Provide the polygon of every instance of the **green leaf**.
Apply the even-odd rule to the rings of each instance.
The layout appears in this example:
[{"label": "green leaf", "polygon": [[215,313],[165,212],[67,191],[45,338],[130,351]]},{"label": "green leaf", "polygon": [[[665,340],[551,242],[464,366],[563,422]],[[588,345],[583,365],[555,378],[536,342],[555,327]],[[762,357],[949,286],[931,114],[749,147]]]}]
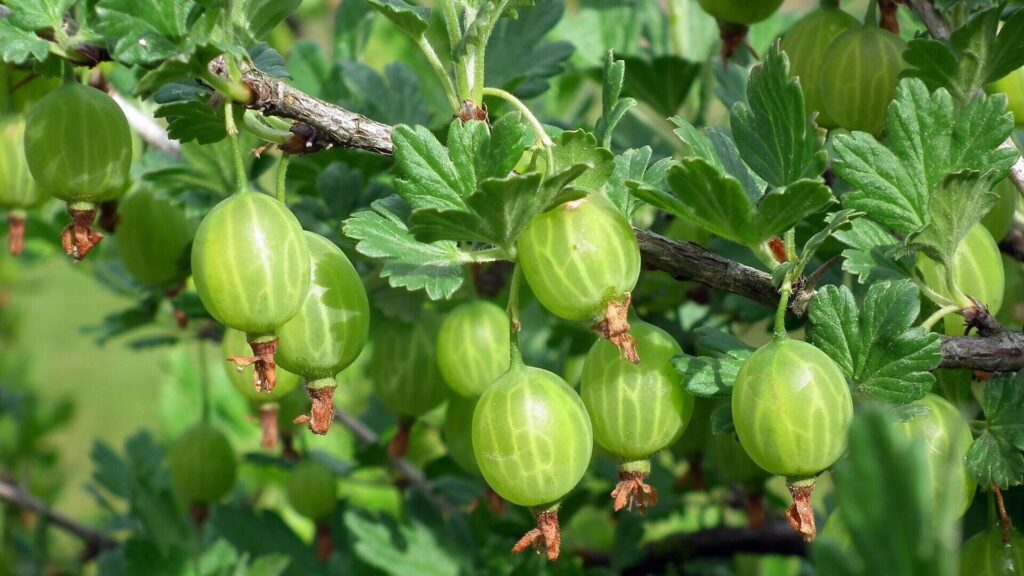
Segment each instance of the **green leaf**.
[{"label": "green leaf", "polygon": [[772,187],[784,187],[806,178],[818,178],[825,169],[826,155],[816,128],[805,110],[802,90],[797,79],[789,77],[788,57],[779,49],[779,43],[775,42],[762,62],[752,69],[747,87],[747,102],[739,102],[732,108],[731,125],[737,148],[746,164]]},{"label": "green leaf", "polygon": [[246,25],[253,40],[258,40],[269,34],[279,24],[300,6],[301,0],[248,0],[245,10],[246,18]]},{"label": "green leaf", "polygon": [[[175,102],[161,106],[154,112],[154,118],[166,118],[168,122],[168,137],[183,142],[195,141],[203,145],[215,143],[223,140],[226,136],[224,109],[211,107],[207,102],[205,97],[202,101]],[[235,114],[236,120],[240,122],[244,110],[238,109]]]},{"label": "green leaf", "polygon": [[613,171],[605,185],[605,194],[618,209],[628,218],[632,216],[640,205],[630,192],[628,182],[632,182],[636,185],[644,185],[657,189],[663,188],[667,172],[672,163],[671,158],[665,158],[652,165],[648,166],[653,151],[648,145],[638,149],[631,149],[615,157]]},{"label": "green leaf", "polygon": [[880,407],[868,405],[859,410],[850,428],[847,455],[836,464],[832,472],[838,508],[834,512],[848,531],[850,539],[845,545],[823,534],[810,549],[819,573],[839,576],[915,576],[920,574],[951,576],[957,572],[954,540],[957,524],[949,505],[935,504],[933,494],[929,491],[928,468],[923,443],[910,442],[896,431],[891,416]]},{"label": "green leaf", "polygon": [[404,125],[396,127],[392,137],[394,144],[396,161],[401,177],[396,183],[398,193],[414,210],[433,209],[440,211],[453,210],[468,211],[467,198],[477,191],[478,183],[491,178],[505,178],[520,159],[526,147],[526,132],[518,114],[508,114],[499,119],[490,129],[485,122],[473,121],[465,123],[456,120],[449,126],[447,150],[429,130],[421,126],[413,128]]},{"label": "green leaf", "polygon": [[356,512],[347,511],[344,518],[345,525],[349,532],[356,540],[354,546],[355,553],[363,561],[386,574],[401,576],[412,574],[427,576],[457,576],[462,569],[456,559],[437,541],[435,532],[428,526],[415,519],[397,524],[380,518],[372,518]]},{"label": "green leaf", "polygon": [[611,151],[598,146],[596,136],[586,131],[581,129],[563,132],[555,139],[555,147],[553,151],[554,163],[554,169],[548,172],[555,174],[580,164],[589,164],[591,167],[585,174],[574,181],[574,186],[581,188],[590,192],[597,192],[604,186],[614,170],[614,156]]},{"label": "green leaf", "polygon": [[413,5],[401,0],[364,0],[376,10],[382,14],[397,27],[416,39],[422,36],[427,28],[431,11],[427,8]]},{"label": "green leaf", "polygon": [[1000,18],[1004,5],[997,5],[978,12],[963,26],[955,30],[948,41],[944,42],[932,39],[917,39],[910,42],[903,58],[916,68],[908,70],[903,75],[922,79],[930,89],[946,88],[959,102],[966,102],[976,90],[1003,77],[1024,65],[1024,11],[1018,10],[1001,23]]},{"label": "green leaf", "polygon": [[844,206],[864,211],[875,221],[903,234],[916,232],[929,222],[928,203],[932,193],[949,174],[966,170],[993,171],[994,182],[1004,178],[1016,155],[1016,151],[1000,150],[999,146],[1010,134],[1013,125],[1001,98],[975,97],[958,114],[948,92],[941,89],[931,94],[921,80],[907,79],[899,84],[895,97],[886,114],[887,148],[869,135],[861,133],[837,136],[834,143],[835,159],[832,165],[838,175],[857,190],[844,196]]},{"label": "green leaf", "polygon": [[561,73],[566,62],[573,53],[574,47],[571,43],[562,41],[550,42],[543,38],[559,23],[564,11],[564,3],[556,0],[544,0],[532,8],[520,11],[517,19],[503,19],[498,21],[490,35],[485,54],[485,71],[486,85],[507,89],[521,99],[533,98],[547,91],[549,84],[548,79]]},{"label": "green leaf", "polygon": [[686,60],[675,55],[660,55],[647,58],[625,57],[626,72],[625,76],[624,93],[637,99],[651,107],[658,116],[667,117],[676,115],[699,77],[702,67],[699,63]]},{"label": "green leaf", "polygon": [[741,158],[734,142],[728,135],[721,131],[713,128],[698,129],[682,118],[677,116],[670,120],[679,127],[673,131],[682,141],[690,147],[690,156],[702,159],[739,181],[751,202],[757,202],[767,186],[766,182],[751,172]]},{"label": "green leaf", "polygon": [[817,251],[825,241],[856,221],[863,213],[854,210],[844,209],[826,216],[825,220],[827,226],[815,234],[805,242],[800,254],[800,261],[805,264],[811,260],[815,255]]},{"label": "green leaf", "polygon": [[222,46],[211,44],[203,44],[196,46],[189,46],[186,51],[177,52],[165,59],[155,68],[143,75],[136,87],[136,95],[148,96],[165,84],[186,79],[193,79],[202,75],[210,61],[225,52]]},{"label": "green leaf", "polygon": [[916,258],[895,259],[895,253],[903,244],[882,226],[867,218],[860,218],[854,221],[850,229],[838,231],[833,235],[849,248],[842,252],[844,270],[858,276],[858,281],[864,285],[881,279],[910,278],[914,276]]},{"label": "green leaf", "polygon": [[715,356],[693,356],[683,353],[672,358],[672,366],[683,375],[684,387],[693,394],[700,396],[726,396],[730,394],[739,370],[748,357],[753,353],[754,349],[724,331],[707,327],[697,328],[697,347]]},{"label": "green leaf", "polygon": [[981,400],[985,418],[981,435],[976,438],[967,455],[967,466],[970,473],[983,485],[994,483],[1004,489],[1024,483],[1024,397],[1024,370],[1015,374],[1003,374],[989,380],[985,385]]},{"label": "green leaf", "polygon": [[249,51],[249,55],[255,67],[265,73],[277,78],[286,79],[291,78],[283,58],[279,53],[265,42],[257,42]]},{"label": "green leaf", "polygon": [[415,290],[425,290],[431,299],[450,298],[463,283],[465,255],[454,242],[447,241],[424,243],[415,239],[395,210],[399,209],[395,198],[375,201],[371,206],[372,210],[359,212],[344,222],[343,230],[345,235],[358,241],[356,248],[357,252],[372,258],[384,260],[381,276],[388,278],[390,285]]},{"label": "green leaf", "polygon": [[49,53],[50,43],[40,38],[35,34],[17,27],[5,19],[0,19],[0,55],[5,63],[23,64],[31,57],[38,61],[44,60]]},{"label": "green leaf", "polygon": [[809,311],[811,326],[809,340],[835,361],[856,391],[893,404],[906,404],[921,398],[930,390],[935,378],[930,372],[941,362],[940,339],[938,335],[913,326],[920,310],[919,291],[910,281],[889,282],[874,283],[869,289],[860,310],[849,288],[830,285],[820,290],[812,301]]},{"label": "green leaf", "polygon": [[603,86],[602,95],[602,115],[597,122],[595,128],[595,135],[603,147],[610,148],[612,135],[617,124],[631,107],[636,106],[636,101],[631,98],[620,98],[625,72],[625,63],[621,60],[614,60],[613,52],[609,50],[606,55],[602,82]]},{"label": "green leaf", "polygon": [[111,54],[114,59],[126,65],[150,65],[161,61],[175,53],[186,38],[188,30],[187,23],[189,14],[193,6],[192,1],[140,0],[99,0],[95,8],[99,17],[96,21],[97,30],[114,41],[111,48]]},{"label": "green leaf", "polygon": [[776,188],[764,196],[757,207],[756,216],[756,226],[762,240],[781,235],[809,216],[823,210],[836,201],[829,187],[819,180],[809,180],[805,179],[794,182],[784,188]]},{"label": "green leaf", "polygon": [[933,191],[929,204],[930,223],[917,234],[909,238],[908,242],[920,247],[928,247],[930,252],[941,254],[943,263],[948,266],[952,265],[957,247],[970,230],[985,216],[998,200],[999,196],[992,188],[995,182],[991,170],[984,175],[976,171],[967,171],[948,175]]},{"label": "green leaf", "polygon": [[32,32],[49,28],[54,29],[61,27],[64,16],[76,0],[5,0],[4,4],[11,10],[6,19],[17,28]]},{"label": "green leaf", "polygon": [[754,245],[760,240],[759,227],[755,221],[756,216],[753,205],[740,185],[734,178],[723,174],[706,161],[695,158],[681,160],[670,168],[666,178],[671,194],[648,186],[639,186],[634,189],[634,194],[656,207],[696,224],[721,237],[745,245]]}]

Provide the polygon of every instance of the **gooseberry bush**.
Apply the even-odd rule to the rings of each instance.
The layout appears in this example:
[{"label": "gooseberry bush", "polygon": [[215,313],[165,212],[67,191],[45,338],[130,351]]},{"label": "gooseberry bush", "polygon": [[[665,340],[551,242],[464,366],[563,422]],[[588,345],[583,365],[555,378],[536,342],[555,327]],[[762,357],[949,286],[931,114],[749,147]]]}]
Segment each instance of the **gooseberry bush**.
[{"label": "gooseberry bush", "polygon": [[[848,1],[626,0],[0,0],[0,207],[7,212],[9,247],[0,270],[0,574],[735,574],[1019,574],[1024,541],[1011,522],[1024,516],[1024,164],[1020,150],[1024,111],[1024,7],[981,0]],[[19,305],[23,269],[45,284],[62,253],[75,264],[73,273],[134,303],[79,334],[165,358],[132,411],[146,425],[118,448],[92,437],[86,486],[64,480],[65,452],[83,448],[54,434],[72,415],[26,364],[35,347],[62,363],[53,343],[24,341],[18,323],[46,322],[46,309]],[[74,383],[78,398],[131,396],[101,381]],[[79,284],[53,280],[61,296],[89,310]],[[93,506],[80,518],[64,511],[68,499]]]}]

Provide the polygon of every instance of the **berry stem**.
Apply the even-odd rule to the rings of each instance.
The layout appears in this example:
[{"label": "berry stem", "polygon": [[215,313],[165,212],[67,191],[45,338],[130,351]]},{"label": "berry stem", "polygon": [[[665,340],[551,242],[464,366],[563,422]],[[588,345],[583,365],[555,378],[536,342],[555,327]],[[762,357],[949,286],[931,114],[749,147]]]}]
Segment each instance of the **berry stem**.
[{"label": "berry stem", "polygon": [[229,98],[224,104],[225,122],[225,126],[234,159],[235,177],[236,180],[235,193],[241,194],[248,191],[247,181],[247,177],[238,139],[238,130],[234,120],[233,109],[233,104]]},{"label": "berry stem", "polygon": [[8,241],[9,253],[13,256],[20,256],[24,249],[24,242],[26,215],[24,211],[20,210],[10,210],[7,217],[9,228],[9,236]]},{"label": "berry stem", "polygon": [[921,327],[928,331],[930,331],[937,322],[947,315],[959,311],[961,307],[954,305],[947,305],[940,308],[932,314],[925,320],[921,323]]},{"label": "berry stem", "polygon": [[[524,117],[534,130],[535,136],[535,140],[534,147],[547,149],[550,157],[550,150],[554,145],[553,141],[549,138],[540,122],[537,118],[522,101],[512,94],[502,89],[490,87],[485,87],[482,91],[483,96],[492,96],[506,101],[522,113]],[[553,159],[549,158],[549,172],[552,165],[553,167]]]},{"label": "berry stem", "polygon": [[993,482],[991,486],[993,493],[995,497],[996,505],[1000,520],[1001,534],[1002,543],[1005,545],[1010,545],[1010,533],[1012,529],[1012,522],[1007,513],[1001,490],[999,486]]},{"label": "berry stem", "polygon": [[290,161],[290,155],[283,153],[279,161],[276,185],[276,196],[279,201],[286,204],[286,184],[287,172]]},{"label": "berry stem", "polygon": [[513,352],[513,358],[518,355],[518,340],[517,335],[521,328],[519,313],[519,289],[522,279],[522,269],[517,260],[514,268],[510,285],[507,308],[507,312],[511,320],[511,333],[513,345],[516,349]]}]

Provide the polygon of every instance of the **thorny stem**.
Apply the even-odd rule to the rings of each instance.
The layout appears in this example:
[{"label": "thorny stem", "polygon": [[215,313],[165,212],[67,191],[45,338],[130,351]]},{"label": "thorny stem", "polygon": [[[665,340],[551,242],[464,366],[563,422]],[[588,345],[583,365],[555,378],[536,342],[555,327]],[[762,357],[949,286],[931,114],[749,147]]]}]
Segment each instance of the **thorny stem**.
[{"label": "thorny stem", "polygon": [[290,160],[290,155],[286,154],[282,154],[279,161],[276,185],[276,196],[279,201],[286,204],[286,184],[287,172]]},{"label": "thorny stem", "polygon": [[947,315],[959,311],[961,307],[954,305],[946,305],[937,310],[921,323],[921,327],[928,331],[930,331],[938,321]]},{"label": "thorny stem", "polygon": [[415,41],[427,59],[434,71],[436,75],[441,82],[447,97],[449,104],[452,108],[453,112],[458,112],[460,106],[459,95],[447,71],[432,46],[427,40],[425,36],[421,36]]},{"label": "thorny stem", "polygon": [[517,110],[521,112],[533,129],[535,133],[535,147],[548,149],[550,157],[550,148],[554,146],[553,142],[548,136],[544,130],[542,125],[536,117],[523,102],[509,92],[498,88],[487,87],[482,90],[484,96],[493,96],[504,100],[514,106]]},{"label": "thorny stem", "polygon": [[234,121],[233,112],[233,105],[230,100],[226,100],[224,105],[225,119],[225,126],[228,137],[234,158],[234,162],[236,183],[235,193],[241,194],[248,191],[247,181],[247,177],[238,139],[238,131]]}]

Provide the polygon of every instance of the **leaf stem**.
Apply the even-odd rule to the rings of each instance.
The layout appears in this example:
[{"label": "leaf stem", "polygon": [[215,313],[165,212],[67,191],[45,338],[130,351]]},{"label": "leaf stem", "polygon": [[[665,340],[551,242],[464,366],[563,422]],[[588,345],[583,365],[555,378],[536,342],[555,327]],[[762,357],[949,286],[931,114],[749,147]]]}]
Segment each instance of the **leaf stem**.
[{"label": "leaf stem", "polygon": [[259,113],[253,110],[245,110],[242,119],[242,127],[248,132],[265,141],[280,145],[288,141],[292,136],[291,132],[276,129],[270,126],[259,118]]},{"label": "leaf stem", "polygon": [[242,82],[231,81],[211,72],[208,70],[204,70],[200,77],[208,84],[218,92],[226,96],[228,100],[235,101],[241,103],[250,103],[253,99],[253,94],[250,88]]},{"label": "leaf stem", "polygon": [[877,14],[878,0],[870,0],[864,19],[864,25],[871,27],[879,27],[879,22]]},{"label": "leaf stem", "polygon": [[961,307],[954,305],[944,305],[922,322],[920,326],[929,332],[937,322],[948,314],[959,311]]},{"label": "leaf stem", "polygon": [[460,107],[459,95],[448,73],[431,44],[427,41],[426,37],[421,35],[416,42],[432,67],[436,75],[441,82],[453,112],[457,113]]},{"label": "leaf stem", "polygon": [[486,87],[482,90],[483,95],[496,97],[506,101],[522,113],[535,132],[535,147],[550,149],[554,144],[544,130],[542,125],[536,117],[522,101],[512,94],[502,89],[491,87]]},{"label": "leaf stem", "polygon": [[279,161],[276,185],[276,196],[279,201],[286,204],[286,184],[287,172],[291,156],[283,153]]},{"label": "leaf stem", "polygon": [[485,249],[463,253],[459,260],[464,263],[483,263],[492,262],[500,260],[509,260],[509,254],[506,249],[499,247]]},{"label": "leaf stem", "polygon": [[233,105],[231,100],[226,100],[224,105],[225,121],[225,126],[234,159],[235,175],[236,182],[235,193],[241,194],[248,191],[247,177],[238,139],[238,130],[234,120]]}]

